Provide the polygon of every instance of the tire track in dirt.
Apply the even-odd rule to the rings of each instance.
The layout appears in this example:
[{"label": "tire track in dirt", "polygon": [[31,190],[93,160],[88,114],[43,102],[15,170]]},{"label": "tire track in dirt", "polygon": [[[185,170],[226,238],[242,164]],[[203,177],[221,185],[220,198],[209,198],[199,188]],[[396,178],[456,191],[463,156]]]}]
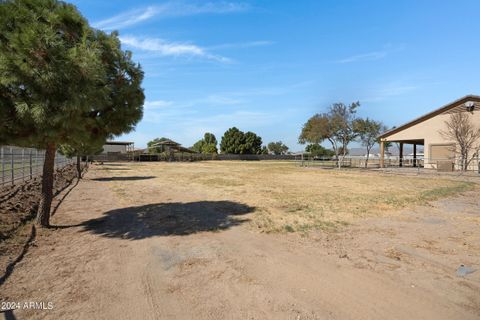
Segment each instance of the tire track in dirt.
[{"label": "tire track in dirt", "polygon": [[[152,203],[161,204],[156,210],[170,210],[168,216],[177,212],[164,203],[177,203],[174,208],[186,210],[183,204],[204,201],[205,195],[193,191],[187,194],[178,192],[174,188],[146,194],[141,182],[129,183],[144,195],[135,202],[112,191],[119,186],[117,182],[90,179],[108,177],[114,173],[92,169],[60,207],[53,222],[60,225],[82,225],[39,234],[38,246],[29,251],[21,265],[6,283],[2,294],[11,299],[52,299],[57,307],[49,312],[16,311],[17,318],[51,319],[246,319],[478,319],[478,315],[427,288],[410,286],[408,274],[357,268],[354,261],[329,254],[324,246],[292,236],[259,234],[250,230],[244,225],[231,225],[227,228],[218,230],[203,228],[199,231],[181,234],[157,232],[166,228],[153,219],[165,217],[140,210],[133,215],[126,209]],[[186,206],[191,211],[182,213],[184,218],[198,218],[197,212],[205,207],[197,204]],[[212,214],[226,209],[211,205]],[[343,242],[342,250],[349,249],[349,242]],[[153,181],[149,180],[151,191],[155,191]]]}]

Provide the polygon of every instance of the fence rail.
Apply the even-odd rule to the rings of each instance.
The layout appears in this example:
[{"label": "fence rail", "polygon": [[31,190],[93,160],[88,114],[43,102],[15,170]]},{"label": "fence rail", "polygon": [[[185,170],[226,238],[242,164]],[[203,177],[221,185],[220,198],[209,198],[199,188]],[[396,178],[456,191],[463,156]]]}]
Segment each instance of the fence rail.
[{"label": "fence rail", "polygon": [[[23,148],[12,146],[0,146],[0,186],[10,184],[14,184],[20,181],[26,181],[42,174],[42,171],[44,160],[45,151],[32,148]],[[73,160],[57,153],[55,159],[55,168],[61,168],[73,162]]]},{"label": "fence rail", "polygon": [[129,161],[133,159],[135,161],[194,161],[219,160],[249,160],[253,161],[260,160],[295,160],[298,158],[294,155],[271,155],[229,154],[207,154],[179,152],[171,153],[163,152],[165,153],[150,153],[152,154],[145,153],[132,155],[130,154],[103,154],[91,156],[89,158],[90,160],[99,161]]},{"label": "fence rail", "polygon": [[[451,171],[463,171],[480,173],[480,159],[477,157],[470,159],[467,166],[465,166],[463,160],[460,158],[418,158],[406,157],[402,158],[396,157],[384,158],[384,169],[395,168],[400,168],[404,167],[409,168],[414,168],[418,170],[427,169],[446,172]],[[367,162],[365,157],[345,157],[341,163],[341,167],[352,168],[380,168],[380,161],[379,157],[371,158]],[[301,166],[308,166],[329,167],[333,168],[338,166],[338,160],[330,158],[312,157],[306,157],[302,159],[297,159]]]},{"label": "fence rail", "polygon": [[[165,153],[139,154],[103,154],[89,157],[89,159],[99,161],[123,161],[127,160],[142,161],[180,161],[233,160],[268,160],[295,161],[301,166],[338,167],[338,161],[331,157],[317,157],[305,154],[272,155],[270,154],[265,155],[213,154],[183,153],[179,152],[171,153]],[[436,171],[464,171],[480,173],[480,158],[476,157],[470,160],[465,170],[463,170],[462,159],[458,158],[430,158],[406,156],[402,158],[394,156],[384,158],[384,169],[391,169],[400,168],[429,169]],[[342,161],[341,167],[348,168],[366,168],[371,169],[380,168],[380,157],[369,157],[368,162],[364,156],[346,156]]]}]

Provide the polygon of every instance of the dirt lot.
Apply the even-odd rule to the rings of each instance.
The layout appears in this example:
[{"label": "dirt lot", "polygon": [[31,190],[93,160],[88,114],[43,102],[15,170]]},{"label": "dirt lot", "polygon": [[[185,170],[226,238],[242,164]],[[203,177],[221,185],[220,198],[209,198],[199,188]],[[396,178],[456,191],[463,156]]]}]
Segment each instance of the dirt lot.
[{"label": "dirt lot", "polygon": [[[0,187],[0,286],[5,278],[5,272],[13,262],[17,258],[28,243],[28,239],[34,236],[30,223],[35,216],[40,202],[41,179],[37,177],[24,183]],[[77,173],[75,166],[70,165],[56,170],[54,174],[54,195],[57,195],[63,191],[74,183]],[[57,197],[54,203],[53,212],[55,212],[59,197]]]},{"label": "dirt lot", "polygon": [[18,318],[59,319],[408,319],[478,319],[480,315],[480,271],[459,278],[455,272],[461,264],[476,269],[480,268],[480,202],[477,183],[421,177],[383,176],[379,173],[345,172],[300,168],[288,163],[203,162],[199,163],[160,163],[112,164],[92,168],[81,183],[71,190],[52,219],[57,229],[38,231],[35,241],[0,290],[0,301],[19,301],[53,302],[53,310],[13,310],[7,314]]}]

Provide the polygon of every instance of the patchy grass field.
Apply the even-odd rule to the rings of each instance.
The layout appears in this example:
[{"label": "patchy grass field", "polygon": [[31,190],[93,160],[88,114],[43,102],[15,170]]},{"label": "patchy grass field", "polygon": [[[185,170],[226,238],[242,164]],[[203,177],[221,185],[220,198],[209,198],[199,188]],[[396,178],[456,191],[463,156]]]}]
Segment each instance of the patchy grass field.
[{"label": "patchy grass field", "polygon": [[9,317],[23,319],[85,319],[283,319],[480,319],[480,272],[458,276],[460,265],[478,271],[480,265],[479,206],[477,183],[436,178],[384,175],[379,172],[325,170],[316,168],[301,168],[286,162],[229,162],[153,163],[113,163],[92,166],[80,182],[65,190],[56,201],[59,206],[51,221],[56,228],[40,229],[23,257],[25,249],[4,283],[0,274],[0,301],[53,301],[53,310],[12,310]]},{"label": "patchy grass field", "polygon": [[103,169],[115,175],[114,188],[117,195],[130,201],[141,203],[150,203],[153,195],[165,193],[165,191],[182,193],[186,195],[199,195],[206,200],[231,200],[251,206],[255,209],[250,221],[252,227],[263,232],[305,232],[311,230],[335,230],[360,218],[392,214],[397,209],[409,207],[465,191],[473,189],[475,184],[463,181],[456,181],[437,178],[389,176],[376,172],[365,172],[326,170],[309,168],[302,168],[291,162],[215,162],[182,163],[135,163],[118,167],[105,165]]}]

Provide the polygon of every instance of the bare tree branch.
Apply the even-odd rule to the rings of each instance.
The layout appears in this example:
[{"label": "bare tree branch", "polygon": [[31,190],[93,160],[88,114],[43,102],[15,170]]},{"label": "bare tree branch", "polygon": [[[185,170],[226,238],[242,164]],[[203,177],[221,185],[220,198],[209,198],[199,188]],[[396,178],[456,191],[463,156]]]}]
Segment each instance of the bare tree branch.
[{"label": "bare tree branch", "polygon": [[472,121],[469,113],[465,112],[456,112],[451,114],[449,119],[445,123],[446,129],[439,131],[443,138],[455,142],[455,146],[451,149],[456,155],[459,155],[461,163],[461,170],[466,171],[471,161],[478,155],[480,148],[480,128],[477,128]]}]

